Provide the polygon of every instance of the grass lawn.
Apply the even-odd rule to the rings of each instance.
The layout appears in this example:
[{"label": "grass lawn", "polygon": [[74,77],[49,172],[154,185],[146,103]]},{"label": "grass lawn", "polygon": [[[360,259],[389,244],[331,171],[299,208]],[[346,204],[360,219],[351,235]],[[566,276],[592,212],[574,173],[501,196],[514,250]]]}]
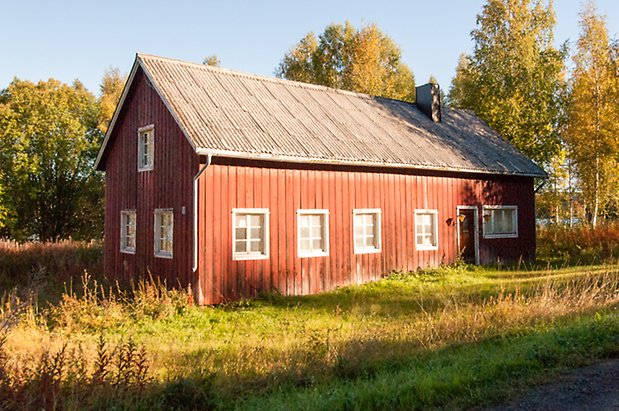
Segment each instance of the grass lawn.
[{"label": "grass lawn", "polygon": [[194,307],[184,291],[169,291],[151,282],[140,282],[130,294],[99,287],[92,279],[73,286],[78,292],[66,292],[57,304],[46,306],[25,305],[5,295],[0,358],[1,404],[8,408],[16,404],[31,404],[29,408],[93,409],[114,407],[118,409],[208,409],[385,409],[466,408],[504,399],[530,385],[552,377],[566,368],[619,354],[619,265],[603,265],[542,270],[504,270],[464,267],[444,268],[413,273],[397,273],[377,282],[313,296],[283,297],[276,294],[218,307]]}]

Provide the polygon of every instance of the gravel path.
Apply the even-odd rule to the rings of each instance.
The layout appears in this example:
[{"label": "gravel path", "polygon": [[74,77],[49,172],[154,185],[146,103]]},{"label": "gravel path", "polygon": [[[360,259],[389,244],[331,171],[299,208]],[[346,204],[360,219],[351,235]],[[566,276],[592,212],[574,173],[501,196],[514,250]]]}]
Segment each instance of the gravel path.
[{"label": "gravel path", "polygon": [[619,410],[619,359],[612,359],[570,372],[555,382],[533,388],[524,396],[509,403],[488,408],[489,411],[500,410],[555,410],[559,411],[586,410]]}]

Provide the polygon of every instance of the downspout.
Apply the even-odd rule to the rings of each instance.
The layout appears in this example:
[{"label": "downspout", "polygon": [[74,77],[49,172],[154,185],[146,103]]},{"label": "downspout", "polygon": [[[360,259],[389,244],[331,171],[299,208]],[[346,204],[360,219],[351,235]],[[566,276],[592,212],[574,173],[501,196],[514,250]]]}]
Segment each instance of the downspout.
[{"label": "downspout", "polygon": [[537,194],[542,187],[546,184],[546,180],[544,180],[546,179],[542,180],[540,184],[534,189],[534,193],[536,193]]},{"label": "downspout", "polygon": [[206,163],[193,178],[193,197],[194,201],[193,208],[193,243],[194,247],[193,252],[193,262],[192,271],[196,272],[198,268],[198,181],[200,177],[208,167],[211,163],[212,155],[208,153]]}]

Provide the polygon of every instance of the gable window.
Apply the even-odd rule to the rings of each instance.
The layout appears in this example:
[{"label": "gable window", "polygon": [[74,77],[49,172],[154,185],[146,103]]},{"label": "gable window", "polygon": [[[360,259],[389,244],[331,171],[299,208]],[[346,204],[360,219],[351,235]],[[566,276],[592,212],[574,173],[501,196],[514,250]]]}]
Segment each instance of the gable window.
[{"label": "gable window", "polygon": [[232,213],[233,223],[233,260],[241,260],[267,259],[269,255],[269,213],[268,209],[233,209]]},{"label": "gable window", "polygon": [[437,225],[438,210],[415,210],[415,230],[416,246],[417,250],[438,250],[438,238]]},{"label": "gable window", "polygon": [[144,171],[153,170],[154,164],[154,125],[138,128],[138,171]]},{"label": "gable window", "polygon": [[173,213],[172,209],[156,209],[154,212],[154,250],[155,256],[165,258],[173,258]]},{"label": "gable window", "polygon": [[373,253],[381,252],[381,209],[353,209],[354,241],[354,254]]},{"label": "gable window", "polygon": [[126,253],[134,254],[136,247],[136,210],[122,210],[120,216],[121,223],[120,242],[120,251]]},{"label": "gable window", "polygon": [[483,206],[483,234],[484,238],[513,238],[518,237],[518,210],[517,206]]},{"label": "gable window", "polygon": [[312,257],[325,256],[329,255],[328,220],[329,211],[324,209],[305,209],[297,211],[298,241],[298,253],[299,257]]}]

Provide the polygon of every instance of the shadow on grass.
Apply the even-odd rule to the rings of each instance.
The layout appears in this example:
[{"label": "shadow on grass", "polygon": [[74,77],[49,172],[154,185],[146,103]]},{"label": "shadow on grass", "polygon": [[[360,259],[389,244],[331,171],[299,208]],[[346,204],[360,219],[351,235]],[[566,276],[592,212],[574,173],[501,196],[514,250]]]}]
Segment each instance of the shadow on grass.
[{"label": "shadow on grass", "polygon": [[232,303],[222,306],[223,310],[231,310],[260,307],[287,308],[302,312],[320,312],[328,314],[382,315],[391,318],[405,317],[423,312],[432,313],[454,303],[480,304],[504,294],[518,292],[528,295],[538,293],[545,288],[552,287],[559,289],[569,285],[578,285],[579,281],[596,283],[590,279],[594,276],[614,278],[619,283],[619,265],[599,266],[570,267],[558,270],[508,271],[479,268],[455,270],[449,268],[407,273],[397,273],[372,283],[359,286],[345,286],[332,291],[313,295],[299,296],[283,296],[276,291],[261,294],[255,299]]},{"label": "shadow on grass", "polygon": [[[619,319],[616,314],[590,314],[574,319],[564,319],[553,326],[527,332],[520,332],[483,339],[474,343],[455,343],[439,348],[429,349],[413,342],[349,340],[344,348],[333,355],[324,346],[312,347],[292,353],[291,357],[304,359],[304,365],[289,363],[273,372],[258,375],[217,372],[213,374],[212,394],[216,397],[215,403],[224,408],[273,409],[421,409],[429,407],[467,408],[491,403],[521,392],[524,387],[545,380],[560,370],[585,364],[596,359],[611,356],[619,356]],[[187,354],[183,361],[199,364],[204,353],[196,352]]]}]

